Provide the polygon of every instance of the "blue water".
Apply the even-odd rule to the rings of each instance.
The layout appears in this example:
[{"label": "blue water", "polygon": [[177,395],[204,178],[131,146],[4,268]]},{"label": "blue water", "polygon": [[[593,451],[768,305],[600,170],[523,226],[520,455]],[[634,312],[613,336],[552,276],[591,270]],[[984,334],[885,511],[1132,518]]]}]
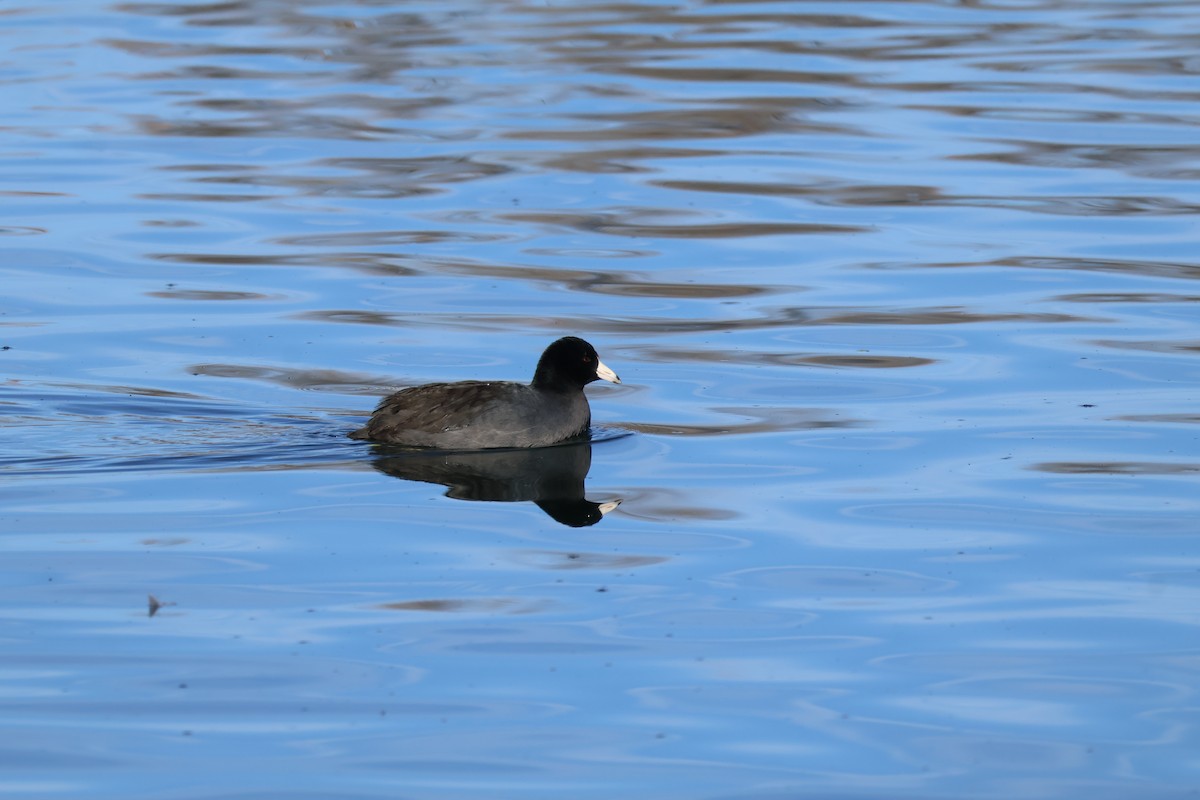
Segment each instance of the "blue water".
[{"label": "blue water", "polygon": [[[6,797],[225,800],[260,798],[1013,798],[1174,799],[1200,794],[1200,258],[1198,7],[1193,2],[489,2],[63,3],[0,9],[0,793]],[[345,438],[383,394],[401,385],[464,378],[528,380],[542,347],[564,333],[587,337],[624,383],[590,386],[596,440],[541,455],[422,461]]]}]

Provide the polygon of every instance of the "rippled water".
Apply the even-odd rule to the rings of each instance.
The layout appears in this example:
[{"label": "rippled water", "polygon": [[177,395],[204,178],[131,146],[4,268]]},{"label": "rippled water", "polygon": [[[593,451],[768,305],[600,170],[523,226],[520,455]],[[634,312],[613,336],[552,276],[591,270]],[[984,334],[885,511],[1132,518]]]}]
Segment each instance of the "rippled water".
[{"label": "rippled water", "polygon": [[[520,2],[232,2],[15,4],[0,10],[0,244],[0,792],[9,797],[170,798],[626,797],[663,798],[1176,798],[1200,791],[1200,540],[1200,268],[1196,215],[1200,208],[1200,8],[1191,2]],[[586,336],[626,383],[591,387],[596,442],[534,454],[412,458],[344,438],[388,388],[444,378],[526,379],[543,346],[563,332]]]}]

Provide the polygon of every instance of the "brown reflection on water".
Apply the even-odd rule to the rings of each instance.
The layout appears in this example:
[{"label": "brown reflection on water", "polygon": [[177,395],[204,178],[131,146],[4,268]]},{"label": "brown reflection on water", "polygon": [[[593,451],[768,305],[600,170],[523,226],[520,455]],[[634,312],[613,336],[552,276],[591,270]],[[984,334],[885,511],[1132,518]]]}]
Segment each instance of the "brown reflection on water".
[{"label": "brown reflection on water", "polygon": [[625,317],[621,318],[576,316],[566,319],[555,316],[543,316],[519,318],[507,315],[483,314],[413,314],[409,312],[383,312],[352,309],[333,309],[303,312],[293,315],[294,319],[400,327],[445,327],[466,330],[509,330],[516,322],[527,328],[627,334],[634,332],[645,334],[769,329],[783,327],[841,325],[952,325],[997,322],[1006,323],[1028,322],[1042,324],[1097,321],[1090,318],[1058,313],[984,313],[955,309],[872,310],[786,307],[748,318],[718,319],[668,319],[657,317]]},{"label": "brown reflection on water", "polygon": [[1177,341],[1163,340],[1145,341],[1123,340],[1093,340],[1092,344],[1113,349],[1173,354],[1181,353],[1190,354],[1200,353],[1200,341]]},{"label": "brown reflection on water", "polygon": [[74,392],[89,393],[97,392],[122,396],[139,397],[170,398],[184,400],[209,400],[205,396],[188,392],[182,392],[150,387],[146,387],[130,385],[82,384],[51,382],[40,384],[47,387],[66,389]]},{"label": "brown reflection on water", "polygon": [[171,289],[169,290],[145,292],[146,296],[165,299],[195,301],[210,301],[277,300],[285,298],[280,294],[270,295],[252,292],[224,290],[199,290]]},{"label": "brown reflection on water", "polygon": [[850,87],[861,87],[867,85],[864,81],[850,74],[842,72],[824,72],[746,67],[657,67],[632,65],[623,67],[615,67],[612,72],[632,77],[691,82],[718,83],[780,83],[798,85],[830,85]]},{"label": "brown reflection on water", "polygon": [[656,168],[642,165],[637,162],[656,162],[669,159],[711,157],[721,155],[721,150],[646,145],[637,147],[590,149],[575,151],[555,151],[539,154],[539,161],[543,168],[595,174],[628,174],[656,172]]},{"label": "brown reflection on water", "polygon": [[[500,176],[512,171],[511,167],[470,156],[432,156],[415,158],[322,158],[296,168],[300,171],[319,174],[286,174],[253,165],[225,164],[181,164],[162,167],[163,171],[195,175],[189,181],[199,184],[215,184],[286,189],[294,194],[323,197],[368,198],[387,200],[417,197],[445,191],[442,186]],[[240,199],[263,199],[264,195],[235,194],[230,196]],[[196,198],[207,199],[214,195],[178,195],[182,199]],[[329,175],[330,169],[344,174]]]},{"label": "brown reflection on water", "polygon": [[137,195],[138,198],[144,200],[173,202],[177,201],[211,203],[223,204],[228,203],[246,203],[266,201],[277,199],[279,195],[267,194],[248,194],[244,193],[234,194],[187,192],[150,192]]},{"label": "brown reflection on water", "polygon": [[655,556],[631,554],[620,554],[577,551],[527,550],[509,553],[507,557],[512,562],[542,569],[555,570],[626,570],[666,563],[671,559],[665,556]]},{"label": "brown reflection on water", "polygon": [[835,313],[817,321],[813,324],[894,325],[940,325],[991,322],[1070,323],[1096,321],[1090,318],[1058,313],[1035,313],[1007,312],[986,313],[972,312],[956,308],[904,310],[899,311],[869,310]]},{"label": "brown reflection on water", "polygon": [[671,424],[622,422],[620,428],[649,434],[669,436],[700,437],[741,434],[856,427],[865,424],[865,421],[848,418],[831,418],[827,409],[781,407],[775,408],[751,407],[720,407],[711,409],[715,412],[749,418],[745,421],[722,425],[710,424]]},{"label": "brown reflection on water", "polygon": [[1120,196],[1107,197],[1086,195],[1082,196],[1045,196],[990,198],[963,197],[959,198],[947,198],[946,206],[975,206],[991,208],[1000,208],[1060,216],[1158,216],[1189,215],[1200,212],[1200,205],[1185,202],[1166,197]]},{"label": "brown reflection on water", "polygon": [[1098,474],[1121,475],[1183,475],[1200,474],[1200,463],[1130,462],[1044,462],[1031,465],[1029,469],[1044,472],[1062,474]]},{"label": "brown reflection on water", "polygon": [[1017,107],[948,104],[935,105],[911,104],[908,108],[973,119],[1036,122],[1058,121],[1065,122],[1120,123],[1193,126],[1196,120],[1183,115],[1151,113],[1123,110],[1101,110],[1085,108],[1058,108],[1042,106],[1036,107],[1023,106]]},{"label": "brown reflection on water", "polygon": [[[690,299],[720,299],[753,297],[782,292],[798,292],[804,288],[799,286],[780,287],[734,283],[672,282],[647,279],[644,275],[632,272],[582,270],[566,268],[494,263],[463,258],[434,257],[405,253],[341,252],[314,254],[245,255],[208,253],[158,253],[147,256],[164,262],[215,265],[345,267],[373,275],[412,276],[431,274],[455,275],[548,284],[572,291],[624,297],[648,297]],[[295,246],[392,244],[390,233],[366,232],[289,237],[277,241]],[[249,293],[230,292],[228,297],[218,297],[216,292],[189,295],[181,289],[177,292],[154,292],[150,295],[178,299],[268,299]],[[393,324],[381,312],[361,311],[310,312],[338,316],[343,321],[352,321],[353,315],[362,313],[364,324]],[[397,237],[411,236],[413,232],[395,232]]]},{"label": "brown reflection on water", "polygon": [[523,281],[556,285],[572,291],[626,297],[649,297],[695,299],[739,298],[757,296],[783,291],[798,291],[801,287],[773,287],[733,283],[719,284],[692,282],[675,283],[647,280],[645,276],[633,272],[580,270],[560,267],[528,266],[469,261],[465,260],[441,261],[436,264],[438,273]]},{"label": "brown reflection on water", "polygon": [[1124,421],[1156,423],[1177,424],[1200,424],[1200,413],[1164,413],[1162,414],[1138,414],[1118,416],[1113,419]]},{"label": "brown reflection on water", "polygon": [[1006,266],[1037,269],[1090,271],[1157,277],[1194,279],[1200,279],[1200,264],[1196,263],[1141,260],[1115,259],[1040,257],[1029,257],[1002,258],[994,262],[994,266]]},{"label": "brown reflection on water", "polygon": [[[258,113],[238,119],[207,120],[203,119],[181,119],[167,120],[145,117],[136,120],[139,133],[149,136],[194,137],[231,137],[235,138],[278,137],[285,131],[292,135],[315,139],[370,140],[387,137],[392,133],[388,128],[370,125],[337,112],[323,114],[273,113],[267,111],[264,116]],[[215,198],[246,198],[242,195],[214,195]]]},{"label": "brown reflection on water", "polygon": [[1114,292],[1110,293],[1080,293],[1061,295],[1051,298],[1055,301],[1072,302],[1087,304],[1098,303],[1143,303],[1156,304],[1169,303],[1200,302],[1200,295],[1184,295],[1165,293],[1135,292]]},{"label": "brown reflection on water", "polygon": [[297,369],[241,364],[206,363],[189,366],[187,371],[196,376],[257,380],[301,390],[324,391],[335,391],[342,394],[378,394],[380,386],[393,385],[387,380],[376,376],[325,369]]},{"label": "brown reflection on water", "polygon": [[641,485],[622,489],[620,494],[627,499],[622,513],[632,518],[663,521],[693,520],[702,521],[714,521],[738,519],[742,512],[736,509],[701,505],[697,502],[703,495],[681,492],[674,489]]},{"label": "brown reflection on water", "polygon": [[788,364],[809,364],[822,366],[862,368],[902,368],[931,365],[937,360],[919,357],[899,356],[838,354],[839,355],[821,355],[797,357],[781,356],[777,363]]},{"label": "brown reflection on water", "polygon": [[172,263],[232,266],[269,266],[325,268],[330,267],[344,267],[379,276],[411,276],[422,274],[420,270],[403,262],[414,261],[415,257],[402,254],[385,254],[365,252],[338,252],[273,254],[185,253],[149,253],[146,257],[154,260]]},{"label": "brown reflection on water", "polygon": [[[744,298],[782,292],[799,292],[802,286],[779,287],[736,283],[672,282],[648,279],[645,275],[636,272],[584,270],[556,267],[504,264],[461,258],[436,257],[405,253],[339,252],[315,254],[246,255],[205,253],[158,253],[147,256],[164,262],[215,265],[346,267],[372,275],[411,276],[431,274],[478,277],[555,285],[571,291],[626,297],[647,297],[701,299]],[[333,244],[344,246],[371,244],[388,237],[378,231],[358,234],[337,234],[306,237],[289,237],[280,241],[295,246]],[[375,312],[362,311],[368,324],[390,324]],[[339,315],[361,313],[331,311],[326,313]]]},{"label": "brown reflection on water", "polygon": [[[671,5],[600,2],[541,6],[521,6],[519,10],[537,21],[537,27],[523,34],[519,40],[546,46],[551,51],[561,52],[574,61],[591,56],[597,64],[610,63],[614,51],[644,51],[669,52],[674,50],[719,49],[744,46],[750,50],[779,53],[807,53],[816,43],[811,40],[778,35],[788,29],[815,31],[824,28],[881,28],[899,25],[889,20],[845,13],[837,14],[822,10],[817,13],[802,13],[802,8],[779,4],[776,8],[760,3],[749,9],[740,8],[740,3],[706,3],[703,14],[684,4]],[[680,39],[629,30],[614,30],[597,23],[623,21],[630,26],[676,26],[702,34],[704,38]],[[755,31],[762,31],[761,38],[750,38]]]},{"label": "brown reflection on water", "polygon": [[818,178],[806,184],[673,179],[649,182],[654,185],[677,190],[776,197],[804,198],[816,205],[854,207],[924,206],[935,207],[974,207],[1004,209],[1062,216],[1164,216],[1200,213],[1200,205],[1164,197],[1128,196],[1059,195],[999,196],[949,194],[936,187],[916,185],[885,185],[857,184]]},{"label": "brown reflection on water", "polygon": [[513,237],[506,234],[485,233],[476,231],[418,230],[405,229],[386,231],[360,231],[341,233],[310,234],[280,237],[272,241],[277,244],[295,247],[373,247],[397,245],[422,245],[452,242],[461,243],[482,243],[502,241]]},{"label": "brown reflection on water", "polygon": [[365,310],[343,310],[302,311],[293,317],[302,320],[385,326],[394,327],[419,325],[421,319],[427,319],[429,315],[424,315],[420,318],[407,313],[398,313],[380,312]]},{"label": "brown reflection on water", "polygon": [[675,283],[602,280],[586,284],[573,282],[570,287],[583,291],[627,297],[644,297],[706,299],[746,297],[761,295],[783,290],[770,287],[728,284]]},{"label": "brown reflection on water", "polygon": [[[147,57],[176,58],[202,56],[246,56],[283,54],[299,57],[320,55],[317,49],[278,44],[269,46],[253,46],[245,45],[233,46],[208,43],[157,42],[128,39],[106,39],[104,44],[131,54]],[[136,13],[156,13],[166,9],[166,5],[148,4],[128,4],[118,8]],[[206,7],[201,5],[178,7],[185,14],[203,13]]]},{"label": "brown reflection on water", "polygon": [[865,266],[872,269],[967,268],[990,268],[1011,267],[1029,269],[1078,271],[1123,274],[1141,277],[1155,277],[1193,279],[1200,279],[1200,263],[1121,259],[1077,258],[1038,256],[1021,256],[982,261],[950,262],[928,262],[920,263],[907,261],[871,263]]},{"label": "brown reflection on water", "polygon": [[1200,171],[1193,166],[1200,157],[1200,146],[1178,146],[1116,145],[1093,143],[1032,142],[1017,140],[1000,140],[997,142],[1013,149],[986,153],[951,155],[946,158],[968,161],[979,161],[1031,167],[1060,168],[1095,168],[1120,170],[1136,176],[1163,179],[1194,180],[1200,177]]},{"label": "brown reflection on water", "polygon": [[[126,13],[186,18],[186,25],[206,27],[234,27],[258,31],[264,44],[220,44],[213,41],[161,42],[124,38],[104,40],[107,46],[138,57],[169,62],[166,68],[136,75],[140,80],[164,82],[210,80],[233,84],[238,81],[310,82],[315,86],[328,84],[333,70],[349,85],[392,82],[420,87],[426,91],[389,93],[349,91],[328,93],[296,92],[277,97],[239,96],[233,92],[198,97],[179,92],[181,113],[172,119],[144,114],[132,118],[143,134],[160,136],[225,137],[304,137],[363,141],[397,136],[396,120],[420,119],[433,111],[470,98],[463,94],[443,96],[444,82],[408,75],[434,58],[420,48],[445,48],[448,53],[463,44],[459,15],[436,12],[380,14],[361,21],[340,14],[324,15],[307,10],[302,3],[235,2],[231,3],[179,5],[128,3],[117,7]],[[479,57],[463,52],[456,60],[465,66]],[[214,114],[204,119],[198,112]]]},{"label": "brown reflection on water", "polygon": [[808,223],[760,222],[710,222],[691,224],[653,223],[654,219],[674,219],[689,215],[680,210],[643,208],[632,208],[624,210],[587,213],[537,212],[509,212],[496,215],[501,219],[555,227],[564,227],[586,232],[641,238],[730,238],[795,234],[822,234],[863,232],[868,229],[861,226]]},{"label": "brown reflection on water", "polygon": [[[1192,77],[1200,73],[1192,58],[1170,57],[1146,57],[1142,56],[1117,59],[1076,58],[1068,62],[1054,61],[1032,63],[1026,60],[989,62],[988,68],[998,71],[1046,73],[1056,73],[1071,72],[1088,74],[1093,73],[1121,73],[1135,75],[1141,74]],[[1194,43],[1194,39],[1176,40],[1176,44],[1186,47]]]},{"label": "brown reflection on water", "polygon": [[376,608],[384,610],[403,611],[470,613],[500,613],[514,615],[519,615],[543,612],[549,608],[549,604],[544,602],[532,602],[527,598],[475,598],[453,599],[441,599],[413,600],[377,604]]},{"label": "brown reflection on water", "polygon": [[805,198],[819,204],[854,206],[888,206],[918,204],[935,204],[946,201],[939,188],[917,185],[882,185],[856,184],[829,179],[815,178],[806,183],[784,182],[762,182],[672,179],[652,181],[653,185],[684,191],[750,195],[772,197],[788,197]]},{"label": "brown reflection on water", "polygon": [[643,111],[615,114],[583,114],[572,117],[589,125],[580,128],[512,131],[505,134],[508,138],[580,142],[634,140],[650,142],[685,138],[691,140],[714,139],[785,133],[814,133],[846,135],[863,135],[858,130],[847,126],[803,121],[773,105],[762,107],[744,105],[737,108],[714,107],[684,110]]},{"label": "brown reflection on water", "polygon": [[920,357],[848,353],[844,354],[799,354],[720,350],[716,349],[695,350],[652,348],[643,352],[646,358],[665,363],[680,362],[762,364],[777,366],[804,365],[878,369],[916,367],[934,364],[937,360]]}]

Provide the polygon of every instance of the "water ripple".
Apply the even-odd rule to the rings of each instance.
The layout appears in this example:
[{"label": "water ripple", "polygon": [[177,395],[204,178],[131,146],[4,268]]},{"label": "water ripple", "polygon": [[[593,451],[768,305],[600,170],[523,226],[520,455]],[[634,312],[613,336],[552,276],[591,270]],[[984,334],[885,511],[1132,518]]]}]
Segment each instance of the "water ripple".
[{"label": "water ripple", "polygon": [[[0,512],[5,663],[0,672],[0,725],[10,732],[2,788],[17,797],[282,796],[612,797],[631,792],[713,797],[1179,797],[1194,789],[1197,601],[1196,216],[1200,209],[1195,2],[974,1],[569,3],[232,0],[212,3],[17,3],[0,12],[5,262],[0,267]],[[598,420],[590,462],[525,470],[538,457],[414,458],[344,438],[387,386],[483,375],[526,376],[549,338],[587,334],[626,383],[588,388]]]}]

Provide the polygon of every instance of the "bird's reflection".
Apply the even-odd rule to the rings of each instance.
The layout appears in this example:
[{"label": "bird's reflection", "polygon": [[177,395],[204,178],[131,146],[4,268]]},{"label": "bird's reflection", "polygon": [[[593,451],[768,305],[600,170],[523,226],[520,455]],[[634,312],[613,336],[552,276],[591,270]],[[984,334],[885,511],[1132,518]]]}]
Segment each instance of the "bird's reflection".
[{"label": "bird's reflection", "polygon": [[540,448],[459,452],[380,448],[381,455],[373,462],[376,470],[401,479],[440,484],[449,487],[446,496],[458,499],[506,502],[532,501],[557,522],[573,527],[593,526],[620,503],[620,499],[597,504],[584,497],[584,482],[591,465],[591,443],[582,442]]}]

